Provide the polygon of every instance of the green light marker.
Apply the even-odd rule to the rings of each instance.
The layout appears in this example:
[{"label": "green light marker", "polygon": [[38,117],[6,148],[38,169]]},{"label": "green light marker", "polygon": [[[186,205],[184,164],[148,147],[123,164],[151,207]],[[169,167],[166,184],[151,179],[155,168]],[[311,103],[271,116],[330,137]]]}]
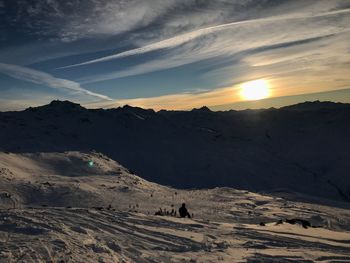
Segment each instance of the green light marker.
[{"label": "green light marker", "polygon": [[94,163],[93,161],[89,161],[88,163],[89,167],[91,167],[95,164]]}]

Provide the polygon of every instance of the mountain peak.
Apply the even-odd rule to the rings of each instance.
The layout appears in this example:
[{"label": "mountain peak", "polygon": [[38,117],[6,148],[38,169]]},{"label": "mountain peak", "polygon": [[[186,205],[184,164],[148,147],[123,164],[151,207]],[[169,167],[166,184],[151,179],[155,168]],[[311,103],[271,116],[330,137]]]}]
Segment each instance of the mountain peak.
[{"label": "mountain peak", "polygon": [[82,107],[80,104],[72,102],[67,100],[63,101],[58,100],[54,100],[50,102],[47,106],[49,107],[53,107],[57,108],[62,107],[79,108],[83,108]]},{"label": "mountain peak", "polygon": [[63,101],[57,100],[53,100],[48,104],[41,106],[33,108],[31,107],[25,110],[28,111],[38,111],[46,110],[53,111],[57,111],[61,112],[62,111],[67,112],[79,110],[84,110],[86,109],[79,104],[67,100]]},{"label": "mountain peak", "polygon": [[211,111],[207,106],[203,106],[200,108],[195,108],[191,110],[194,112],[211,112]]},{"label": "mountain peak", "polygon": [[281,109],[285,110],[294,111],[314,111],[324,109],[340,109],[349,108],[349,104],[339,103],[328,101],[321,101],[317,100],[315,101],[308,101],[292,105],[283,107]]}]

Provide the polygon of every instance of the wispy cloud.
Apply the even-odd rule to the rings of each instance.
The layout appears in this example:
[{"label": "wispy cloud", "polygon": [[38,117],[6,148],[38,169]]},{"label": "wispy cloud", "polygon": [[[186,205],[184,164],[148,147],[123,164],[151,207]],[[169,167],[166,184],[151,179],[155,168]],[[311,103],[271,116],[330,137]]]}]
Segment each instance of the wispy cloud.
[{"label": "wispy cloud", "polygon": [[133,49],[110,56],[108,56],[65,67],[66,68],[92,64],[131,56],[144,54],[150,52],[164,49],[168,49],[164,56],[160,57],[120,71],[100,74],[87,77],[80,79],[84,83],[88,83],[114,79],[141,74],[149,72],[167,69],[196,62],[201,60],[219,57],[228,57],[253,50],[276,49],[292,45],[303,44],[304,42],[317,40],[337,34],[350,32],[346,24],[350,22],[350,9],[344,9],[318,14],[296,14],[244,21],[225,24],[209,27],[184,34],[139,48]]},{"label": "wispy cloud", "polygon": [[86,89],[82,87],[79,83],[65,79],[55,77],[49,74],[36,70],[31,69],[29,68],[16,65],[0,63],[0,72],[7,75],[12,77],[18,79],[33,83],[38,84],[44,85],[51,88],[68,90],[76,92],[93,97],[104,100],[113,100],[105,95],[93,92]]},{"label": "wispy cloud", "polygon": [[120,58],[124,58],[129,56],[140,55],[146,53],[163,49],[172,48],[176,47],[188,42],[209,34],[228,29],[232,29],[234,27],[238,27],[251,24],[256,24],[263,25],[267,23],[282,21],[285,22],[290,23],[292,22],[288,20],[308,19],[331,16],[345,14],[350,13],[350,9],[346,9],[344,10],[340,10],[322,13],[320,14],[293,14],[257,19],[247,20],[223,24],[204,28],[198,30],[183,34],[164,40],[142,47],[133,49],[112,55],[76,64],[66,66],[59,69],[61,69],[87,65],[95,63],[107,61]]},{"label": "wispy cloud", "polygon": [[36,1],[23,1],[13,1],[7,5],[9,9],[14,17],[11,22],[13,24],[20,23],[24,29],[29,31],[33,34],[67,42],[98,36],[107,36],[116,35],[133,29],[139,27],[146,26],[168,10],[174,7],[178,1],[172,0],[158,0],[146,1],[130,0],[126,1],[94,0],[86,0],[83,2],[76,0],[62,1],[58,0]]},{"label": "wispy cloud", "polygon": [[[1,19],[5,19],[5,34],[11,41],[0,50],[0,60],[8,65],[0,70],[8,75],[53,88],[62,88],[106,100],[110,97],[90,92],[82,87],[88,83],[102,82],[99,88],[112,92],[115,98],[121,97],[136,98],[131,100],[106,101],[102,105],[115,105],[121,103],[128,103],[146,107],[167,108],[221,104],[228,98],[232,100],[240,99],[232,96],[233,88],[222,89],[217,87],[232,87],[237,83],[259,78],[271,78],[278,87],[275,94],[282,95],[344,87],[350,83],[349,72],[350,28],[350,3],[346,0],[306,0],[302,1],[288,0],[279,1],[269,0],[223,0],[209,1],[187,0],[135,0],[125,1],[95,0],[43,1],[22,1],[5,2],[5,9],[12,7]],[[43,72],[33,71],[29,68],[11,68],[11,64],[32,66],[36,62],[38,67],[50,70],[60,67],[59,75],[77,82],[58,78]],[[197,87],[212,91],[198,93],[182,93]],[[13,27],[18,32],[24,32],[20,35],[12,32]],[[115,81],[111,80],[134,76],[135,77]],[[156,96],[160,94],[171,94],[166,96]],[[41,41],[33,40],[37,36]],[[138,98],[150,96],[155,98]]]}]

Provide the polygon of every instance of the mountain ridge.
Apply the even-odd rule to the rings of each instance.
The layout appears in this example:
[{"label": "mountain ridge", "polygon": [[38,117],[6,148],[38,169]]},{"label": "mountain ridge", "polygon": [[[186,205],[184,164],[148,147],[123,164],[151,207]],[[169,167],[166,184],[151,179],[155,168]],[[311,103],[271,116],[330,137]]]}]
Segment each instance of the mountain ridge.
[{"label": "mountain ridge", "polygon": [[255,109],[251,109],[249,108],[241,110],[236,110],[232,109],[228,110],[211,110],[208,106],[202,105],[204,106],[198,108],[194,108],[190,110],[170,110],[162,109],[158,111],[154,111],[153,109],[144,108],[136,106],[125,105],[112,108],[89,108],[85,107],[78,103],[67,100],[52,100],[50,103],[39,106],[33,107],[29,107],[23,110],[11,111],[0,111],[1,113],[10,112],[35,111],[41,109],[56,109],[60,108],[62,109],[67,108],[71,108],[90,110],[108,110],[106,111],[115,110],[125,110],[129,109],[149,111],[158,112],[234,112],[251,111],[272,110],[276,110],[280,109],[285,110],[293,110],[297,109],[301,110],[325,108],[350,108],[350,103],[346,103],[329,101],[321,101],[319,100],[302,102],[281,107],[275,107]]},{"label": "mountain ridge", "polygon": [[206,107],[189,111],[156,111],[128,106],[111,109],[87,109],[75,103],[55,101],[50,104],[17,112],[0,112],[0,150],[17,153],[38,152],[89,151],[94,149],[107,155],[135,172],[146,180],[180,188],[207,188],[224,186],[255,191],[267,191],[284,188],[303,193],[339,200],[350,201],[350,182],[347,177],[350,166],[347,161],[350,157],[350,121],[350,105],[327,102],[309,102],[276,109],[213,112]]}]

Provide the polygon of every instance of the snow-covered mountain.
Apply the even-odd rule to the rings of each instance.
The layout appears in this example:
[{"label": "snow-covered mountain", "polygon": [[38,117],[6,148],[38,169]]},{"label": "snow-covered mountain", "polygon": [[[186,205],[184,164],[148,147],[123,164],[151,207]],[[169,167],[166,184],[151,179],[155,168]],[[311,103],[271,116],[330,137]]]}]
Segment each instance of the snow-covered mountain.
[{"label": "snow-covered mountain", "polygon": [[[273,195],[261,194],[229,188],[222,188],[195,190],[180,190],[147,182],[100,152],[54,152],[17,154],[11,153],[0,153],[0,262],[336,262],[346,262],[350,260],[350,212],[348,203],[323,200],[325,204],[292,201]],[[194,215],[192,219],[169,216],[154,216],[160,207],[163,211],[177,210],[182,202],[186,202],[189,212]]]},{"label": "snow-covered mountain", "polygon": [[157,112],[127,106],[115,109],[86,109],[77,104],[69,102],[54,101],[47,105],[18,112],[0,112],[0,151],[22,153],[76,151],[88,151],[95,150],[109,156],[143,178],[160,184],[183,188],[204,188],[222,186],[258,191],[294,191],[317,196],[341,200],[350,200],[350,115],[350,105],[327,102],[310,102],[277,109],[213,112],[205,107],[188,111],[161,111]]}]

